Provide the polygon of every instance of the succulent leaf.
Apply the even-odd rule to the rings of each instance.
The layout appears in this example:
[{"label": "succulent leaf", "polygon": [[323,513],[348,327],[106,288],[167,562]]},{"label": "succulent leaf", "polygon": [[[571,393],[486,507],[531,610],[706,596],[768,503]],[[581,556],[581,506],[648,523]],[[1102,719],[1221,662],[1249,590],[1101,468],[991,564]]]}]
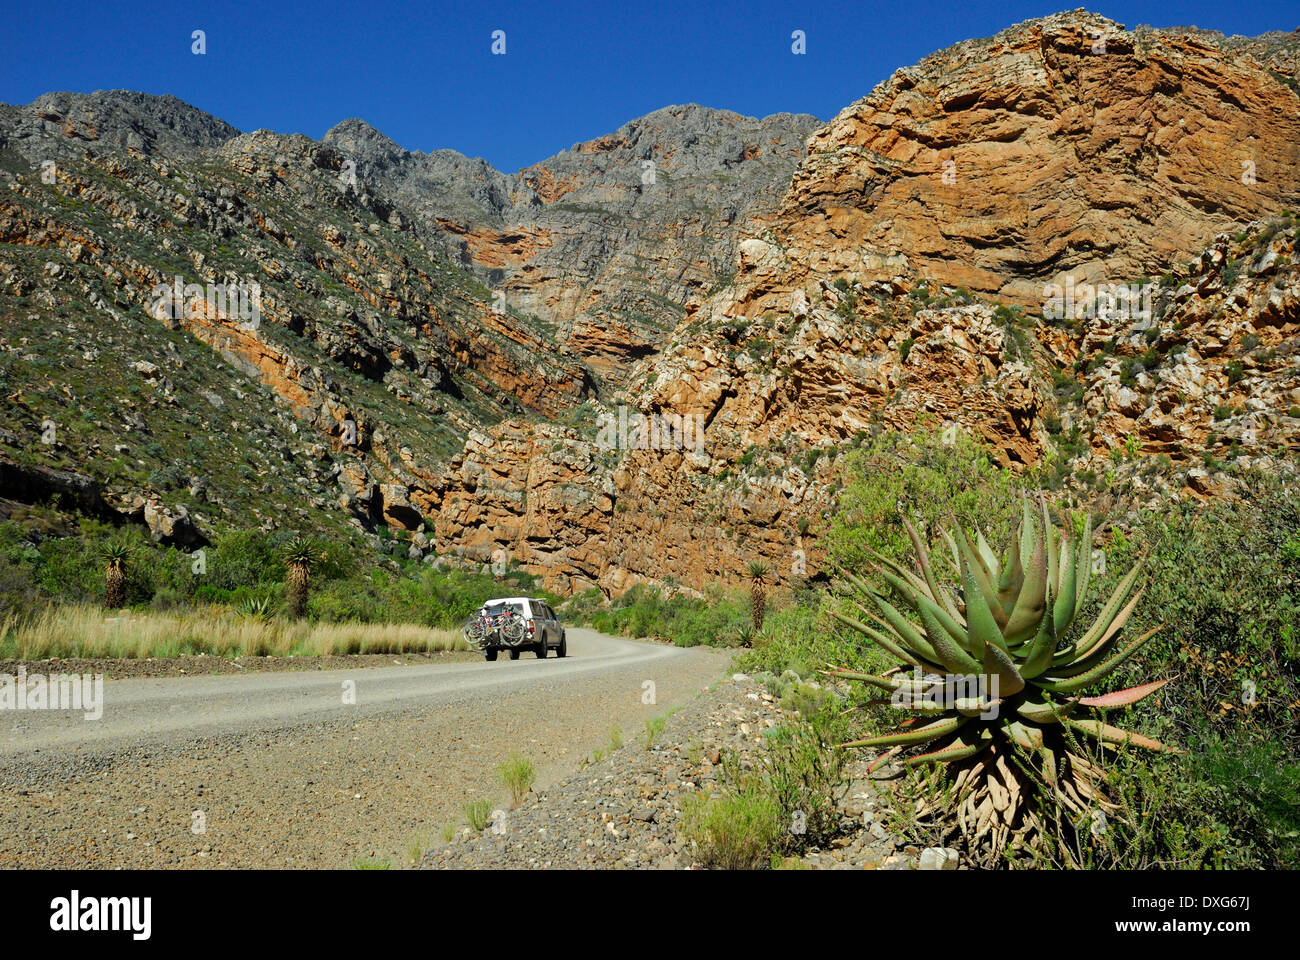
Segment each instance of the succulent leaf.
[{"label": "succulent leaf", "polygon": [[1075,677],[1044,681],[1035,681],[1036,685],[1045,690],[1058,693],[1073,693],[1098,681],[1110,673],[1147,643],[1154,634],[1160,630],[1162,626],[1157,626],[1142,636],[1127,648],[1108,660]]},{"label": "succulent leaf", "polygon": [[[964,531],[956,527],[956,538],[962,562],[957,566],[963,577],[964,598],[967,608],[967,617],[969,622],[973,597],[982,597],[986,608],[990,610],[1000,630],[1007,623],[1007,615],[997,597],[997,592],[988,571],[972,549]],[[969,584],[973,584],[976,589],[971,591]]]},{"label": "succulent leaf", "polygon": [[1129,688],[1094,697],[1079,698],[1078,702],[1083,706],[1106,709],[1134,704],[1157,691],[1170,682],[1173,678],[1166,679]]},{"label": "succulent leaf", "polygon": [[866,746],[871,747],[901,745],[911,745],[928,742],[953,733],[969,721],[967,717],[956,715],[918,727],[895,733],[865,739],[844,744],[845,747],[856,746]]},{"label": "succulent leaf", "polygon": [[1003,632],[1008,646],[1017,644],[1034,635],[1046,607],[1047,595],[1047,573],[1045,547],[1040,540],[1034,547],[1029,567],[1026,571],[1024,583]]}]

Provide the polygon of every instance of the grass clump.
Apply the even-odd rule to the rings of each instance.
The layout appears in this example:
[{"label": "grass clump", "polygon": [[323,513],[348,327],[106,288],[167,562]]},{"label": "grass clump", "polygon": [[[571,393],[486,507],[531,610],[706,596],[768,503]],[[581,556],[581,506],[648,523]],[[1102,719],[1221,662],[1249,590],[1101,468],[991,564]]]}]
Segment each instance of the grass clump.
[{"label": "grass clump", "polygon": [[516,753],[498,767],[498,776],[500,780],[510,793],[512,805],[516,807],[520,805],[531,789],[537,776],[530,760]]},{"label": "grass clump", "polygon": [[252,607],[249,613],[238,613],[217,605],[159,613],[105,610],[84,606],[50,606],[28,617],[11,614],[0,625],[0,657],[28,660],[59,658],[169,658],[204,654],[232,658],[247,656],[335,656],[359,654],[401,654],[467,649],[461,634],[456,630],[435,629],[412,624],[314,623],[269,618]]},{"label": "grass clump", "polygon": [[668,719],[667,714],[655,717],[646,719],[645,724],[646,733],[645,742],[645,749],[648,751],[652,750],[655,744],[663,734]]},{"label": "grass clump", "polygon": [[491,818],[492,809],[489,800],[479,799],[466,802],[461,809],[468,826],[476,832],[481,832],[487,825]]}]

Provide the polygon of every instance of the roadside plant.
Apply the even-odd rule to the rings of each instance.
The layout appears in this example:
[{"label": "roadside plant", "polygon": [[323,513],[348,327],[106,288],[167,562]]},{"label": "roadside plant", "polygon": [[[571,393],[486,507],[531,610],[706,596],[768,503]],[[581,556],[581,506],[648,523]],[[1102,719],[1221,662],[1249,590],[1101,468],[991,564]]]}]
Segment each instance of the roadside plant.
[{"label": "roadside plant", "polygon": [[122,608],[125,602],[126,570],[131,554],[129,546],[120,540],[113,540],[105,544],[101,551],[101,558],[104,564],[105,583],[104,602],[105,609],[114,610]]},{"label": "roadside plant", "polygon": [[498,773],[500,780],[510,793],[513,806],[518,807],[531,789],[536,779],[535,770],[530,760],[515,753],[506,761],[499,766]]},{"label": "roadside plant", "polygon": [[646,719],[645,724],[646,733],[645,748],[648,751],[652,750],[655,744],[662,735],[664,731],[668,719],[667,714],[655,717]]},{"label": "roadside plant", "polygon": [[487,825],[491,817],[491,803],[485,798],[464,803],[462,810],[467,824],[474,832],[481,832]]},{"label": "roadside plant", "polygon": [[705,867],[730,870],[751,870],[769,866],[782,829],[781,810],[776,800],[766,793],[758,783],[751,783],[739,792],[710,796],[702,792],[694,794],[684,803],[682,829],[684,837],[690,842],[698,862]]},{"label": "roadside plant", "polygon": [[268,625],[274,619],[270,597],[261,598],[247,598],[239,605],[239,612],[244,616]]},{"label": "roadside plant", "polygon": [[751,588],[751,613],[754,632],[758,633],[762,628],[765,614],[767,581],[770,571],[767,565],[759,561],[753,561],[748,566]]},{"label": "roadside plant", "polygon": [[289,615],[294,618],[302,618],[306,613],[310,584],[311,569],[320,561],[319,549],[313,541],[301,536],[296,536],[285,546],[284,557],[287,568],[287,575],[285,587]]},{"label": "roadside plant", "polygon": [[[1123,576],[1091,625],[1074,624],[1086,600],[1093,557],[1091,519],[1086,518],[1077,544],[1070,540],[1071,524],[1056,528],[1040,495],[1041,517],[1024,500],[1022,522],[1001,559],[978,531],[973,546],[960,526],[941,532],[960,580],[957,590],[941,583],[925,545],[912,523],[902,518],[918,559],[915,572],[878,553],[875,571],[910,617],[893,604],[885,592],[855,574],[846,574],[865,622],[837,612],[837,618],[870,639],[902,665],[882,676],[835,668],[830,675],[862,682],[890,694],[888,702],[919,715],[900,731],[843,744],[886,749],[873,767],[911,747],[929,745],[925,752],[901,759],[902,766],[947,765],[929,794],[914,801],[917,819],[953,815],[972,855],[999,859],[1007,849],[1038,846],[1049,827],[1044,809],[1063,810],[1077,829],[1096,814],[1115,814],[1097,755],[1127,746],[1177,753],[1158,741],[1114,727],[1088,712],[1132,705],[1164,687],[1168,678],[1098,696],[1081,695],[1137,653],[1160,628],[1155,627],[1119,650],[1116,642],[1146,588],[1128,598],[1139,576],[1140,562]],[[1095,740],[1098,751],[1080,747]]]}]

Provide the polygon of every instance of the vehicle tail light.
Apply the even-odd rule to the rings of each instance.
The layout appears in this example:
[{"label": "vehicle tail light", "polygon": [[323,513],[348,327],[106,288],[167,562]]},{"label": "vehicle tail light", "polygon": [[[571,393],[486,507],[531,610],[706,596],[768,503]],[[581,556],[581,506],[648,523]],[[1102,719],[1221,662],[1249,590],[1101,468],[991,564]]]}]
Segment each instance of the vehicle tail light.
[{"label": "vehicle tail light", "polygon": [[535,626],[533,620],[529,620],[528,623],[529,633],[531,634],[535,632]]}]

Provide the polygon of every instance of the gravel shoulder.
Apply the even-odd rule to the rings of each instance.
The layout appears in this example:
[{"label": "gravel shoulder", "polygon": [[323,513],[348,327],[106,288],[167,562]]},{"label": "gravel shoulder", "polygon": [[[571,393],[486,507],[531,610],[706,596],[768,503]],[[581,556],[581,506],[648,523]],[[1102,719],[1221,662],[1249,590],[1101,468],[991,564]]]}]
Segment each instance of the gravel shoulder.
[{"label": "gravel shoulder", "polygon": [[[425,869],[689,869],[697,866],[695,852],[681,834],[681,811],[688,798],[701,791],[717,792],[720,759],[729,751],[747,771],[761,761],[766,731],[796,719],[757,679],[736,673],[716,683],[668,714],[662,734],[647,747],[645,730],[638,730],[612,753],[531,794],[515,809],[503,808],[482,832],[462,827],[451,841],[432,848],[419,865]],[[816,869],[953,869],[957,864],[955,852],[925,851],[903,844],[883,826],[881,784],[866,775],[874,753],[854,755],[847,765],[848,786],[840,803],[841,829],[825,849],[812,850],[788,866]]]},{"label": "gravel shoulder", "polygon": [[[569,630],[570,658],[484,662],[248,675],[106,681],[104,718],[98,721],[54,712],[0,712],[0,867],[134,868],[139,867],[344,867],[371,857],[403,866],[439,842],[444,825],[459,822],[465,801],[481,798],[501,807],[505,790],[496,783],[496,767],[515,751],[533,760],[541,790],[570,772],[618,726],[630,732],[669,707],[686,701],[727,671],[728,654],[640,644],[576,628]],[[341,703],[340,688],[354,680],[356,703]],[[647,681],[653,683],[656,703],[646,703]]]}]

